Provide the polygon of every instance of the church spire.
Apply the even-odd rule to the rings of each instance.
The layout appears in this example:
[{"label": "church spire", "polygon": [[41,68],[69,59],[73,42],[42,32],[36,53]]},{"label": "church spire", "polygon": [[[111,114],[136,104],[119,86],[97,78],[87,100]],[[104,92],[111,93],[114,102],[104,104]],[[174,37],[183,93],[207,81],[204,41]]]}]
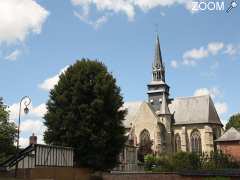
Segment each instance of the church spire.
[{"label": "church spire", "polygon": [[155,54],[153,66],[153,81],[161,81],[165,82],[165,69],[162,58],[160,45],[159,36],[157,35],[156,45],[155,50]]},{"label": "church spire", "polygon": [[163,101],[163,106],[162,108],[164,113],[169,114],[168,104],[170,101],[168,98],[169,94],[169,90],[170,88],[165,81],[165,69],[161,53],[159,37],[158,34],[156,38],[155,53],[154,60],[152,66],[152,80],[148,85],[148,100],[151,105],[155,111],[155,112],[160,111],[162,104]]}]

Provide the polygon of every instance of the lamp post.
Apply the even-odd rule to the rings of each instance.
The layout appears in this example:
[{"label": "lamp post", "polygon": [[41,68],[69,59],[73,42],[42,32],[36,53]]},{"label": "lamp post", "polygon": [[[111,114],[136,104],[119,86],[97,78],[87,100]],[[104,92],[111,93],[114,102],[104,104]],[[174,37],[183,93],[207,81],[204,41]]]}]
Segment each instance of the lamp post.
[{"label": "lamp post", "polygon": [[[29,110],[29,109],[28,105],[29,106],[31,102],[31,98],[28,96],[24,96],[23,98],[22,96],[19,106],[19,115],[18,120],[17,135],[17,155],[19,152],[19,146],[20,132],[21,116],[22,106],[23,101],[24,103],[24,113],[27,114],[28,114]],[[18,163],[18,159],[17,159],[15,171],[15,176],[17,176]]]}]

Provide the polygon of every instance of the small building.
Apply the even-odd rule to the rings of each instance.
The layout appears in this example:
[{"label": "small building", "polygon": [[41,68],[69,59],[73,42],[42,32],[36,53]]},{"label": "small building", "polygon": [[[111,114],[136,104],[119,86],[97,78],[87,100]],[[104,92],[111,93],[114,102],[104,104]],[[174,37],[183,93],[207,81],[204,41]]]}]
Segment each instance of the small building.
[{"label": "small building", "polygon": [[37,144],[37,137],[33,134],[29,139],[29,146],[24,149],[1,164],[0,165],[0,170],[11,171],[9,170],[20,169],[29,169],[47,167],[73,167],[74,165],[74,152],[73,148],[67,147],[55,146],[49,145],[45,145]]},{"label": "small building", "polygon": [[233,127],[232,127],[228,130],[220,137],[215,141],[217,144],[217,148],[223,152],[224,153],[230,155],[236,160],[240,161],[240,132],[236,129]]}]

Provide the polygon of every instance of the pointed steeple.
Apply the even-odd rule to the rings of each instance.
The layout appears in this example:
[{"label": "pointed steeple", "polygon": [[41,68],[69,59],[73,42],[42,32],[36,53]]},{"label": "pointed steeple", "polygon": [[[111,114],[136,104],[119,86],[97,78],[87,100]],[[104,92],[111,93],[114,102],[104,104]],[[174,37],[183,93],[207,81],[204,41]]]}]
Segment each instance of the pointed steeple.
[{"label": "pointed steeple", "polygon": [[[169,109],[166,109],[170,101],[168,97],[169,95],[169,91],[170,87],[168,85],[165,80],[165,69],[161,53],[159,36],[157,34],[156,38],[155,51],[154,60],[152,66],[152,80],[148,85],[148,100],[151,105],[155,111],[156,112],[160,112],[161,102],[164,101],[163,110],[162,112],[165,113],[170,114]],[[165,96],[163,99],[163,95]]]},{"label": "pointed steeple", "polygon": [[166,94],[164,91],[162,98],[162,102],[160,108],[159,115],[170,115],[171,114],[169,109],[167,100],[166,95]]},{"label": "pointed steeple", "polygon": [[160,45],[159,36],[157,35],[156,43],[155,52],[154,67],[163,68],[163,65],[162,58]]},{"label": "pointed steeple", "polygon": [[165,82],[165,69],[162,58],[160,44],[159,36],[157,35],[155,50],[155,54],[153,66],[153,81],[161,81]]}]

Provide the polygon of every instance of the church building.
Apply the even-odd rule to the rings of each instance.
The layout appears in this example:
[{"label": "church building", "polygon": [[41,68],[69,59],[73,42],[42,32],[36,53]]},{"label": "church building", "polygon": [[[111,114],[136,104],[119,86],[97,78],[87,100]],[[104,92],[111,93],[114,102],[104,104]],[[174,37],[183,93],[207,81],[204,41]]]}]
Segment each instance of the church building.
[{"label": "church building", "polygon": [[133,145],[138,147],[138,156],[141,161],[145,155],[151,153],[155,154],[170,153],[181,151],[194,152],[200,153],[201,152],[206,152],[208,153],[215,150],[216,146],[214,140],[221,136],[223,127],[213,102],[209,95],[202,96],[186,97],[178,98],[174,99],[170,98],[170,88],[166,81],[165,74],[166,70],[164,64],[161,53],[159,38],[157,35],[154,61],[152,67],[152,79],[147,86],[148,101],[136,102],[126,102],[124,106],[127,110],[127,114],[125,118],[124,125],[128,129],[129,137]]}]

